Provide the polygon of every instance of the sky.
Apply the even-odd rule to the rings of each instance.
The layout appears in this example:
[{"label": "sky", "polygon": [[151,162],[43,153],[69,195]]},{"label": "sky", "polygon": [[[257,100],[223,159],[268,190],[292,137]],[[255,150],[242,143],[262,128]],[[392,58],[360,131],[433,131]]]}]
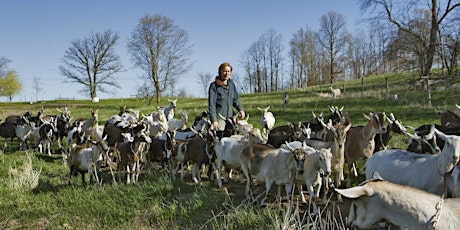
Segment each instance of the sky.
[{"label": "sky", "polygon": [[[218,66],[223,62],[230,62],[233,67],[233,75],[239,76],[243,72],[239,63],[243,52],[262,35],[271,29],[282,35],[285,57],[288,50],[288,43],[294,33],[301,29],[307,28],[318,31],[320,17],[330,11],[334,11],[345,16],[348,31],[352,32],[359,27],[360,13],[356,0],[235,0],[231,1],[213,0],[82,0],[75,1],[65,0],[2,0],[0,11],[0,57],[9,59],[8,69],[16,71],[23,86],[22,92],[14,97],[13,101],[53,100],[60,98],[89,99],[89,95],[79,92],[83,86],[75,83],[65,83],[65,77],[58,72],[66,50],[70,48],[72,41],[84,39],[95,33],[101,33],[109,29],[121,36],[115,48],[115,53],[119,55],[123,66],[123,71],[115,75],[117,81],[122,88],[108,88],[112,93],[98,93],[99,99],[112,98],[126,98],[136,94],[136,87],[142,84],[141,73],[133,64],[126,46],[132,32],[144,16],[158,14],[172,19],[174,23],[189,34],[189,45],[193,46],[190,60],[194,64],[186,74],[180,76],[176,88],[185,90],[188,96],[205,97],[203,86],[198,83],[199,73],[217,75]],[[38,98],[32,85],[34,77],[40,79],[42,90],[38,92]],[[8,101],[4,96],[0,101]]]}]

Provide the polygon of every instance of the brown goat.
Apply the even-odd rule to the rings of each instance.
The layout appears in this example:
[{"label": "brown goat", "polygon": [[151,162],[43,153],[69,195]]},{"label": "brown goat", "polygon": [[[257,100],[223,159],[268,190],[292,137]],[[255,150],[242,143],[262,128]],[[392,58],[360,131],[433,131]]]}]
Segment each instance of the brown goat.
[{"label": "brown goat", "polygon": [[137,183],[140,172],[140,161],[143,151],[145,147],[144,143],[150,144],[152,141],[150,137],[144,132],[138,132],[134,137],[132,142],[128,141],[123,142],[118,144],[116,148],[120,159],[117,166],[118,171],[119,181],[121,181],[121,173],[123,169],[126,169],[127,176],[127,180],[126,184],[130,184],[132,179],[133,184]]},{"label": "brown goat", "polygon": [[[205,134],[207,135],[203,138],[198,137],[190,139],[185,145],[184,158],[183,163],[189,163],[193,164],[192,171],[192,177],[193,181],[201,186],[202,185],[201,174],[201,169],[203,164],[210,165],[210,172],[216,168],[214,163],[215,159],[214,146],[214,138],[209,134]],[[183,169],[181,176],[182,180],[184,178],[185,174]]]},{"label": "brown goat", "polygon": [[374,138],[377,133],[386,133],[386,125],[385,125],[387,118],[384,112],[380,113],[372,113],[371,111],[370,116],[363,114],[368,121],[366,125],[362,126],[351,127],[347,134],[345,145],[345,160],[348,165],[349,170],[347,180],[347,187],[351,187],[351,175],[354,171],[355,176],[357,176],[357,172],[354,163],[359,160],[363,160],[367,159],[372,156],[375,146]]}]

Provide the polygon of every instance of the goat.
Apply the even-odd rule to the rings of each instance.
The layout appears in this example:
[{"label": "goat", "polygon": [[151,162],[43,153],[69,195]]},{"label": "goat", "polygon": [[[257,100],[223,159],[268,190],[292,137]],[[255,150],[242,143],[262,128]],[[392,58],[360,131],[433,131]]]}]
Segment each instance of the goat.
[{"label": "goat", "polygon": [[375,145],[374,149],[374,153],[381,150],[386,149],[389,142],[393,135],[394,134],[404,134],[408,133],[406,127],[402,125],[401,121],[400,121],[395,118],[393,113],[391,113],[389,117],[387,117],[388,124],[386,128],[386,132],[384,133],[378,133],[374,138]]},{"label": "goat", "polygon": [[287,91],[283,92],[283,108],[285,108],[285,107],[289,102],[289,96],[287,92],[285,92]]},{"label": "goat", "polygon": [[[6,121],[0,124],[0,137],[2,137],[6,139],[10,139],[9,151],[11,151],[13,140],[16,136],[16,131],[15,133],[16,128],[16,124],[8,121]],[[7,144],[5,140],[3,152],[8,145]]]},{"label": "goat", "polygon": [[56,120],[52,120],[55,122],[53,123],[46,123],[46,122],[41,124],[38,130],[40,138],[39,139],[39,152],[44,153],[45,153],[45,150],[50,157],[51,155],[51,145],[53,136],[56,131],[56,123],[55,125]]},{"label": "goat", "polygon": [[69,185],[71,185],[71,176],[79,172],[82,177],[82,183],[86,185],[85,178],[85,173],[88,172],[89,176],[89,181],[91,184],[93,176],[97,179],[97,173],[99,170],[103,156],[102,158],[103,153],[107,151],[107,147],[104,141],[94,142],[90,141],[91,147],[85,144],[77,145],[76,143],[72,143],[70,150],[70,162]]},{"label": "goat", "polygon": [[338,88],[334,89],[331,84],[329,88],[330,89],[332,97],[335,99],[341,96],[341,90]]},{"label": "goat", "polygon": [[276,148],[278,148],[287,141],[288,142],[292,142],[297,140],[301,140],[303,136],[307,135],[310,136],[311,130],[305,126],[302,122],[297,122],[299,123],[290,123],[287,125],[280,126],[276,127],[269,132],[267,139],[267,144],[268,144]]},{"label": "goat", "polygon": [[121,182],[121,171],[126,168],[127,177],[126,184],[131,184],[131,180],[134,185],[137,183],[140,171],[140,160],[142,156],[142,153],[145,147],[142,143],[150,144],[152,140],[143,130],[135,134],[132,141],[126,141],[118,144],[116,147],[120,159],[117,165],[119,181]]},{"label": "goat", "polygon": [[460,127],[460,116],[454,112],[450,111],[445,111],[441,113],[439,113],[440,117],[440,124],[441,126],[445,126]]},{"label": "goat", "polygon": [[172,100],[168,99],[168,100],[170,103],[168,107],[164,108],[164,113],[166,117],[166,118],[168,121],[174,118],[175,109],[177,105],[177,99]]},{"label": "goat", "polygon": [[[331,112],[330,116],[326,119],[326,121],[327,123],[330,119],[331,121],[333,126],[335,126],[337,124],[342,124],[346,121],[345,116],[343,112],[344,107],[342,106],[340,109],[336,106],[329,106],[329,109]],[[343,124],[346,126],[349,124]]]},{"label": "goat", "polygon": [[82,130],[85,134],[85,138],[86,140],[90,139],[91,130],[97,127],[98,125],[98,110],[97,108],[93,108],[92,110],[91,108],[91,117],[89,118],[77,118],[72,125],[73,127],[75,126],[75,122],[79,121],[82,122]]},{"label": "goat", "polygon": [[312,110],[313,117],[311,121],[307,122],[303,122],[303,124],[305,127],[309,127],[311,130],[311,138],[321,139],[325,139],[325,136],[327,132],[327,128],[325,126],[323,115],[322,111],[318,117]]},{"label": "goat", "polygon": [[251,198],[250,193],[250,186],[253,178],[254,178],[261,182],[265,183],[265,196],[261,202],[262,206],[268,197],[272,184],[280,186],[284,185],[288,199],[291,201],[290,195],[291,195],[296,173],[301,173],[303,169],[305,153],[305,145],[301,148],[293,148],[287,142],[286,146],[289,150],[282,148],[275,148],[267,145],[259,144],[251,144],[249,147],[245,148],[241,154],[242,162],[241,168],[246,178],[246,186],[245,190],[246,196],[249,200]]},{"label": "goat", "polygon": [[345,145],[345,160],[348,165],[349,170],[347,178],[347,187],[351,186],[352,179],[351,175],[354,171],[355,176],[357,176],[357,171],[355,166],[355,162],[359,160],[363,160],[368,158],[372,155],[374,151],[375,145],[374,139],[376,134],[386,132],[386,128],[385,123],[387,119],[385,113],[386,112],[378,113],[374,113],[370,112],[370,116],[363,114],[368,121],[366,125],[362,126],[351,127],[347,134]]},{"label": "goat", "polygon": [[271,107],[269,105],[267,108],[263,109],[257,107],[261,112],[260,122],[261,126],[263,129],[263,133],[269,133],[270,130],[274,127],[276,120],[272,112],[270,112],[267,110]]},{"label": "goat", "polygon": [[400,227],[400,229],[415,229],[419,230],[444,229],[457,229],[460,224],[460,199],[444,199],[436,195],[417,189],[392,183],[381,179],[374,179],[365,182],[358,186],[346,189],[334,189],[339,193],[352,200],[347,221],[347,225],[352,229],[369,229],[376,224],[384,220]]},{"label": "goat", "polygon": [[20,143],[20,150],[24,150],[28,149],[28,139],[29,137],[33,132],[35,124],[31,124],[26,118],[22,118],[28,121],[27,122],[21,123],[17,123],[16,127],[15,128],[15,134],[18,139],[19,139]]},{"label": "goat", "polygon": [[84,141],[84,136],[85,136],[83,131],[82,128],[83,123],[79,121],[77,121],[73,124],[76,125],[70,129],[69,130],[67,135],[66,146],[66,151],[69,152],[71,147],[74,143],[78,145],[82,144]]},{"label": "goat", "polygon": [[70,112],[66,106],[64,110],[65,111],[62,111],[58,109],[56,110],[61,113],[60,114],[56,119],[56,128],[57,132],[55,134],[58,145],[61,151],[62,151],[62,142],[63,138],[67,136],[68,128],[69,123],[72,118],[70,114]]},{"label": "goat", "polygon": [[184,130],[187,128],[188,116],[190,113],[191,112],[184,112],[182,111],[180,112],[181,116],[181,120],[176,119],[172,118],[168,120],[168,131],[183,130]]},{"label": "goat", "polygon": [[406,185],[442,196],[444,189],[444,175],[452,170],[458,162],[460,157],[460,136],[447,135],[435,129],[436,134],[446,141],[441,153],[435,155],[423,154],[418,154],[402,150],[395,149],[389,150],[383,150],[376,153],[368,159],[365,165],[366,169],[366,178],[371,179],[375,171],[377,170],[384,179],[394,183]]},{"label": "goat", "polygon": [[22,115],[9,115],[6,117],[4,122],[9,122],[15,124],[16,124],[17,120],[21,119],[23,117],[29,120],[31,120],[32,117],[31,112],[32,111],[28,111],[26,112]]},{"label": "goat", "polygon": [[[227,168],[228,167],[235,170],[240,170],[242,164],[241,160],[241,156],[242,150],[252,144],[257,143],[263,143],[264,140],[260,137],[260,129],[258,136],[256,131],[252,131],[248,133],[248,138],[240,139],[235,138],[231,137],[224,137],[219,140],[213,132],[208,133],[214,138],[214,150],[216,155],[217,163],[216,174],[218,187],[220,188],[222,187],[221,173],[224,162]],[[227,182],[227,177],[224,175],[224,181]]]},{"label": "goat", "polygon": [[447,128],[442,126],[432,124],[430,125],[423,125],[414,130],[415,134],[414,135],[408,134],[411,138],[410,143],[406,150],[411,152],[418,153],[439,154],[441,151],[441,149],[444,145],[444,140],[438,137],[435,131],[436,128],[445,134],[453,134],[444,128]]},{"label": "goat", "polygon": [[170,161],[175,144],[175,131],[168,131],[164,133],[165,137],[164,139],[155,137],[151,139],[150,147],[146,155],[147,161],[151,164],[155,162],[158,162],[165,172],[169,170],[172,177],[176,174],[172,171],[172,167],[167,167],[173,164]]},{"label": "goat", "polygon": [[[326,141],[314,139],[306,140],[307,145],[312,147],[316,149],[320,149],[325,148],[330,149],[332,154],[332,162],[331,160],[332,173],[334,173],[334,177],[335,187],[340,187],[341,183],[344,179],[344,166],[345,162],[344,155],[344,147],[346,142],[347,134],[351,127],[351,123],[346,126],[340,125],[336,127],[332,126],[332,121],[330,120],[326,127],[332,135],[334,139]],[[329,180],[330,178],[327,174],[324,179],[325,189],[323,199],[325,199],[329,191]],[[342,198],[339,194],[336,199],[340,202],[342,202]]]},{"label": "goat", "polygon": [[[186,162],[193,164],[192,171],[192,180],[197,183],[201,186],[202,185],[201,172],[201,168],[203,164],[209,164],[211,169],[216,169],[214,162],[215,158],[214,149],[214,138],[208,133],[204,138],[199,137],[197,138],[193,138],[187,141],[184,147],[184,155],[183,164],[188,163]],[[185,175],[184,169],[182,170],[181,179],[183,179]]]},{"label": "goat", "polygon": [[152,137],[158,137],[160,136],[169,129],[168,126],[168,122],[165,115],[163,110],[161,109],[157,111],[157,112],[149,114],[148,116],[143,115],[143,117],[142,122],[146,123],[148,125],[148,129],[150,133],[149,135]]},{"label": "goat", "polygon": [[[332,154],[330,149],[317,149],[307,146],[304,141],[303,143],[296,141],[295,142],[287,143],[294,148],[302,148],[302,146],[305,146],[305,156],[304,160],[303,171],[298,172],[295,179],[302,199],[302,202],[306,203],[306,200],[302,192],[302,185],[306,185],[308,193],[309,193],[310,201],[313,207],[313,213],[318,215],[318,209],[315,201],[319,194],[322,184],[322,177],[331,175],[331,164]],[[287,147],[284,144],[283,147]]]}]

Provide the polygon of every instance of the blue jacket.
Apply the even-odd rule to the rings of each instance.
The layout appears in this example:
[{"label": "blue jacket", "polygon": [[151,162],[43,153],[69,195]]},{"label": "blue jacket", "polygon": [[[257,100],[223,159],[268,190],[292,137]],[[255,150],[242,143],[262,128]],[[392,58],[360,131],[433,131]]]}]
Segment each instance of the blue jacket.
[{"label": "blue jacket", "polygon": [[222,116],[226,118],[230,118],[234,116],[233,108],[237,109],[237,111],[242,111],[243,108],[240,102],[237,90],[234,82],[229,77],[228,84],[225,86],[218,75],[213,83],[210,84],[208,92],[208,107],[210,119],[211,122],[217,121],[218,113],[222,115]]}]

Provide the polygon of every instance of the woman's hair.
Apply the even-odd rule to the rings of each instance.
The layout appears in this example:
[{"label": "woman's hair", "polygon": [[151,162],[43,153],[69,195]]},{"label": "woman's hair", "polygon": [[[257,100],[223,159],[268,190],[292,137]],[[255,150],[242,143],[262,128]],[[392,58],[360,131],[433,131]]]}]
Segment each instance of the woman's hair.
[{"label": "woman's hair", "polygon": [[231,72],[232,71],[232,67],[229,63],[225,62],[221,64],[218,69],[218,74],[219,76],[221,72],[226,66],[230,67]]}]

